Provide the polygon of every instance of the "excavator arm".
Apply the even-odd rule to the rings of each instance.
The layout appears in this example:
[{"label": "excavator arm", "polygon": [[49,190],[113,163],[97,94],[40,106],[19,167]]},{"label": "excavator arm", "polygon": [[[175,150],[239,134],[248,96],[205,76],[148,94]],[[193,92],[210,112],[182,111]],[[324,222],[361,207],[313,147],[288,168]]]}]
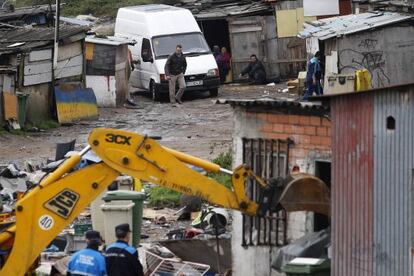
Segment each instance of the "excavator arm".
[{"label": "excavator arm", "polygon": [[[110,129],[94,129],[88,138],[89,146],[79,153],[70,157],[36,187],[16,203],[16,223],[0,234],[0,250],[3,254],[0,276],[23,275],[28,271],[40,254],[60,232],[76,218],[84,208],[88,205],[112,183],[121,173],[189,195],[199,197],[211,203],[227,208],[237,210],[251,216],[262,215],[271,207],[273,199],[265,195],[262,199],[260,204],[251,200],[245,193],[245,186],[247,178],[253,178],[265,189],[270,187],[265,181],[255,175],[252,170],[243,165],[238,167],[233,171],[228,171],[215,164],[162,146],[148,137],[127,131]],[[189,164],[200,167],[210,172],[220,172],[230,174],[232,178],[232,188],[228,188],[212,179],[190,168]],[[103,161],[72,172],[73,168],[80,162],[82,155],[92,149]]]},{"label": "excavator arm", "polygon": [[[240,166],[233,172],[221,168],[215,164],[163,147],[153,140],[141,135],[125,131],[109,129],[96,129],[89,136],[89,146],[79,154],[74,155],[69,158],[35,188],[26,194],[16,205],[16,223],[0,234],[0,249],[3,253],[3,265],[0,271],[0,276],[17,275],[24,275],[42,252],[59,233],[68,225],[100,194],[122,173],[186,194],[200,197],[213,204],[220,205],[227,208],[238,210],[250,215],[255,215],[258,205],[247,197],[244,190],[244,185],[247,178],[252,177],[256,178],[264,185],[266,184],[254,175],[252,171],[246,167]],[[232,174],[233,190],[228,188],[212,179],[191,169],[187,164],[192,164],[213,172],[222,172]],[[81,156],[91,149],[103,160],[101,162],[73,172],[70,171],[80,162]]]}]

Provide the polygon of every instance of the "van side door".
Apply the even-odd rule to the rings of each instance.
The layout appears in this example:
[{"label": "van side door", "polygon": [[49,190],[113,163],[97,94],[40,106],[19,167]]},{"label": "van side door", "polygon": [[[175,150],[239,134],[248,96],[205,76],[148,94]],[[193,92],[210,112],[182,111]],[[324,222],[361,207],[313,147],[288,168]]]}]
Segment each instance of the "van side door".
[{"label": "van side door", "polygon": [[154,64],[154,59],[151,46],[150,40],[146,38],[143,38],[142,42],[141,51],[141,75],[140,73],[141,79],[141,83],[143,87],[143,88],[148,89],[151,78],[151,77],[155,72],[154,73],[155,68],[153,62]]},{"label": "van side door", "polygon": [[129,46],[132,56],[132,61],[134,68],[134,69],[131,73],[130,79],[129,81],[132,86],[135,87],[143,89],[143,86],[141,80],[141,66],[142,62],[141,55],[141,44],[142,38],[137,37],[135,38],[137,42],[134,46]]}]

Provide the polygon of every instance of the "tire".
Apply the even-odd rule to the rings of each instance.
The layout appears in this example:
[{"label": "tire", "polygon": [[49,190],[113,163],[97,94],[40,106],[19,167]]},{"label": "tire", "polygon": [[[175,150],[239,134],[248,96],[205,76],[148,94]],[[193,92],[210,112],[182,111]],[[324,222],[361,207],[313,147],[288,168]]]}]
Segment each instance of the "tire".
[{"label": "tire", "polygon": [[155,101],[160,101],[161,99],[161,94],[159,90],[155,84],[156,83],[152,80],[151,80],[149,88],[149,92],[154,102]]},{"label": "tire", "polygon": [[218,95],[218,88],[214,88],[216,89],[211,89],[209,92],[211,97],[217,97]]}]

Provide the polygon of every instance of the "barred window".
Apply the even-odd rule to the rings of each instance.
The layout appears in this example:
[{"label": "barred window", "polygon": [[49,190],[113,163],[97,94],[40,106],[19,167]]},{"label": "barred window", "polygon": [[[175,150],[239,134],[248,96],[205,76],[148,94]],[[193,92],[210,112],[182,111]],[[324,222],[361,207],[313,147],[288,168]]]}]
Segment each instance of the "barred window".
[{"label": "barred window", "polygon": [[[256,174],[265,179],[280,177],[285,177],[288,171],[289,148],[292,140],[283,140],[251,139],[243,138],[243,163],[251,167]],[[277,212],[269,212],[264,218],[254,217],[243,215],[242,246],[272,245],[277,246],[281,246],[286,244],[287,235],[287,215],[285,210]],[[246,193],[252,199],[257,202],[259,199],[259,185],[253,180],[249,180],[246,185]]]}]

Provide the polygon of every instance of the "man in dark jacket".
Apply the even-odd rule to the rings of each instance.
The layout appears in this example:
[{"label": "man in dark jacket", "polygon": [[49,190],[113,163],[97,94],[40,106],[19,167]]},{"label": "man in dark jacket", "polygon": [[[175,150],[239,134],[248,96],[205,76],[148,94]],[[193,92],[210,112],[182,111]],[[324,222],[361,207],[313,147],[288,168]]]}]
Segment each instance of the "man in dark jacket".
[{"label": "man in dark jacket", "polygon": [[249,65],[241,72],[240,77],[244,76],[244,75],[248,74],[250,80],[251,80],[252,84],[266,84],[266,74],[265,69],[263,65],[258,59],[256,55],[251,55]]},{"label": "man in dark jacket", "polygon": [[117,238],[117,242],[110,245],[107,249],[105,253],[108,276],[143,276],[143,268],[139,260],[138,255],[136,248],[129,246],[130,237],[131,233],[129,224],[122,224],[115,227],[115,234]]},{"label": "man in dark jacket", "polygon": [[79,251],[72,256],[68,264],[67,275],[72,276],[88,276],[92,275],[101,276],[106,276],[107,274],[106,268],[105,259],[102,255],[98,250],[98,248],[101,243],[101,238],[100,233],[96,231],[90,230],[85,233],[85,236],[87,244],[87,248]]},{"label": "man in dark jacket", "polygon": [[[183,54],[181,45],[176,45],[176,51],[168,57],[164,70],[166,76],[169,81],[169,92],[170,102],[173,103],[177,102],[182,105],[181,99],[184,93],[186,86],[184,76],[187,68],[187,64],[185,56]],[[175,94],[177,80],[179,85],[179,89],[177,94]]]}]

